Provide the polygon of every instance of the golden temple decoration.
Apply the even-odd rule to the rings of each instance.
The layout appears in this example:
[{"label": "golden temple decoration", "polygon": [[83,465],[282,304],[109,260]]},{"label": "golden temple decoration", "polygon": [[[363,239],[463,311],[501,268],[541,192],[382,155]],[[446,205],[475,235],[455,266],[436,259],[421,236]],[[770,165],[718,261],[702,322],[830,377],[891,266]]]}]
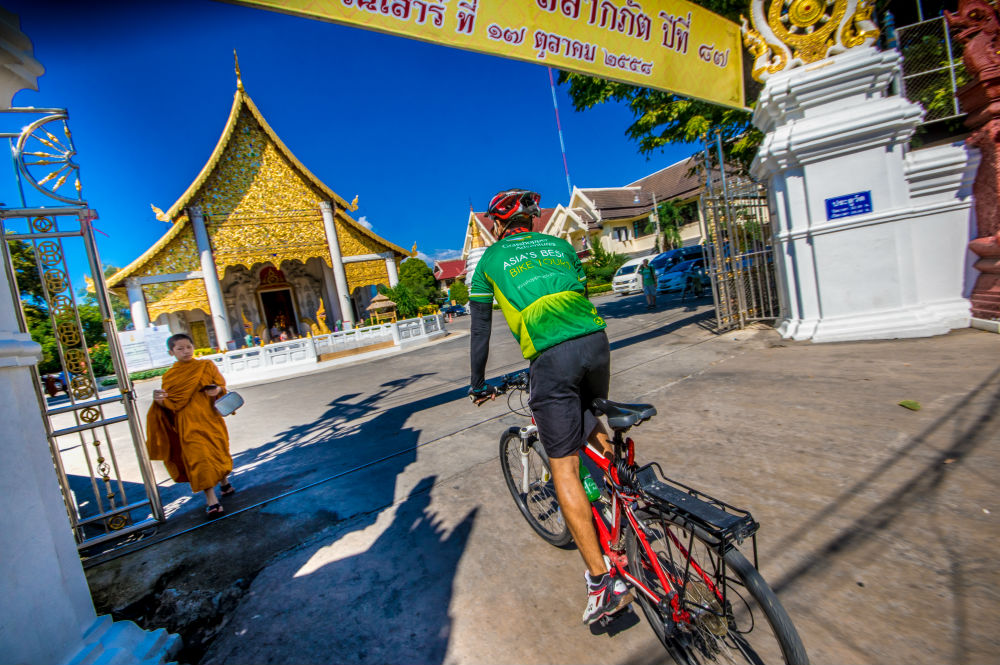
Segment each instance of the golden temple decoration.
[{"label": "golden temple decoration", "polygon": [[[348,212],[357,210],[357,195],[350,204],[322,183],[291,153],[267,123],[243,88],[238,58],[234,50],[237,90],[227,123],[207,163],[189,187],[166,212],[151,206],[158,220],[174,222],[172,227],[156,244],[128,266],[106,280],[118,295],[125,295],[125,279],[201,270],[200,257],[187,213],[188,206],[199,205],[203,211],[219,277],[224,278],[227,267],[241,265],[252,271],[264,263],[280,267],[286,261],[306,262],[317,257],[332,266],[320,205],[324,200],[333,203],[341,251],[343,257],[392,251],[400,259],[409,253],[378,236],[351,218]],[[144,286],[151,320],[165,312],[199,308],[209,312],[202,280],[151,284]],[[350,288],[388,281],[384,261],[347,264]]]},{"label": "golden temple decoration", "polygon": [[240,91],[244,90],[238,59],[237,50],[234,47],[234,53],[235,71],[237,79],[237,89]]},{"label": "golden temple decoration", "polygon": [[755,79],[762,82],[776,72],[812,63],[856,47],[872,45],[880,33],[871,19],[875,0],[753,0],[751,6],[752,29],[745,17],[741,17],[744,44],[754,58],[752,74]]},{"label": "golden temple decoration", "polygon": [[389,283],[387,267],[384,260],[346,263],[344,267],[348,283],[348,291],[353,294],[355,289],[362,286],[382,284],[388,285]]},{"label": "golden temple decoration", "polygon": [[875,7],[874,0],[861,0],[851,20],[846,23],[841,31],[841,41],[848,48],[859,46],[869,40],[875,41],[880,34],[878,28],[872,20],[872,15]]},{"label": "golden temple decoration", "polygon": [[162,222],[171,222],[170,218],[158,207],[150,203],[150,206],[155,215],[156,219]]},{"label": "golden temple decoration", "polygon": [[[179,282],[174,282],[155,286],[162,286],[167,287],[166,292],[154,302],[148,303],[148,312],[150,321],[155,321],[161,314],[166,313],[198,309],[207,314],[211,312],[203,280],[196,279]],[[150,288],[145,286],[145,292],[149,293]]]},{"label": "golden temple decoration", "polygon": [[479,225],[477,219],[473,216],[470,222],[471,226],[471,236],[472,234],[470,249],[480,248],[485,247],[479,231]]}]

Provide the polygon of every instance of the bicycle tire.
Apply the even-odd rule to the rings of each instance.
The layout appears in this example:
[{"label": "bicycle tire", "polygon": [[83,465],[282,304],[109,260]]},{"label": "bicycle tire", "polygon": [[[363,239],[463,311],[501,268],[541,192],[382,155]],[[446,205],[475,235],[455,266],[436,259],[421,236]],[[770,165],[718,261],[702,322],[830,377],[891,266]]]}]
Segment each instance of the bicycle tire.
[{"label": "bicycle tire", "polygon": [[[677,624],[637,588],[637,598],[648,622],[673,659],[680,665],[694,665],[708,661],[743,662],[758,665],[775,662],[790,665],[808,665],[808,658],[801,640],[788,615],[774,593],[753,565],[735,548],[730,548],[720,560],[715,540],[696,527],[685,524],[669,516],[639,510],[636,515],[663,569],[672,570],[680,582],[678,592],[692,616],[691,623]],[[629,529],[626,540],[629,572],[658,595],[663,596],[660,582],[648,564],[649,558],[633,529]],[[688,563],[688,557],[707,573],[717,588],[722,588],[722,571],[725,570],[726,608]]]},{"label": "bicycle tire", "polygon": [[527,463],[529,482],[528,493],[521,492],[522,472],[524,466],[520,450],[521,440],[518,428],[510,428],[500,438],[500,459],[502,471],[508,488],[522,515],[537,534],[547,542],[557,547],[566,547],[572,541],[572,537],[559,509],[548,458],[538,439],[529,442]]}]

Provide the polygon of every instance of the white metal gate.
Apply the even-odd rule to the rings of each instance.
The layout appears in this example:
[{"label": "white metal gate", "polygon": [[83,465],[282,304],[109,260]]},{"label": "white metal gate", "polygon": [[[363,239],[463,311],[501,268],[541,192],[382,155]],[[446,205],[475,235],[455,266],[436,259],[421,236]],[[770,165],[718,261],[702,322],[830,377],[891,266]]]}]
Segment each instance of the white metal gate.
[{"label": "white metal gate", "polygon": [[[18,309],[21,332],[30,333],[26,307],[37,317],[48,317],[66,396],[46,398],[41,374],[35,367],[35,386],[54,463],[78,547],[88,547],[157,524],[164,516],[136,408],[136,397],[125,366],[94,235],[93,222],[97,215],[83,199],[67,113],[60,109],[13,109],[1,111],[0,119],[16,121],[25,115],[32,119],[21,131],[0,132],[11,143],[19,207],[0,206],[0,230],[4,235],[2,258]],[[79,309],[80,286],[71,276],[82,272],[98,306],[116,380],[110,389],[102,390],[90,353],[97,341],[86,336]],[[15,270],[13,248],[32,259]],[[29,275],[40,283],[30,291],[22,283]]]}]

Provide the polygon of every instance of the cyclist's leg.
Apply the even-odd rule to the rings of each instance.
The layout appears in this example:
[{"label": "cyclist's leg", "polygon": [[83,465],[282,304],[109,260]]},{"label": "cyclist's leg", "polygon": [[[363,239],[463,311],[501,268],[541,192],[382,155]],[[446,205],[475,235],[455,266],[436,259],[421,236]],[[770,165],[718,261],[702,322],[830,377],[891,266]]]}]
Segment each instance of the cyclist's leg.
[{"label": "cyclist's leg", "polygon": [[595,344],[586,337],[566,341],[544,351],[532,361],[529,405],[538,428],[539,438],[549,457],[556,492],[563,515],[591,575],[597,577],[608,572],[593,523],[591,509],[580,479],[578,452],[591,432],[585,429],[584,405],[582,401],[581,386],[587,373],[587,352]]},{"label": "cyclist's leg", "polygon": [[556,493],[563,515],[592,579],[597,579],[608,571],[592,520],[591,504],[587,498],[579,476],[579,457],[575,453],[568,456],[550,459]]},{"label": "cyclist's leg", "polygon": [[588,349],[584,355],[585,359],[584,373],[580,385],[581,402],[584,409],[583,415],[585,432],[588,432],[587,441],[602,451],[610,459],[613,453],[613,448],[608,431],[589,407],[596,398],[606,399],[609,393],[610,375],[610,349],[606,333],[602,332],[589,336],[585,340]]}]

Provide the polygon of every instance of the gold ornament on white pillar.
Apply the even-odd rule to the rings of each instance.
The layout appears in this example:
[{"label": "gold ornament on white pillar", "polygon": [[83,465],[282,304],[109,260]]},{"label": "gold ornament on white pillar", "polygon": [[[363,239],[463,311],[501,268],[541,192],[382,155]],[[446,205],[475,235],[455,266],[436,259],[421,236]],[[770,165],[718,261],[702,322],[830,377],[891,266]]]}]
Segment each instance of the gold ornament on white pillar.
[{"label": "gold ornament on white pillar", "polygon": [[762,83],[775,73],[809,64],[844,52],[848,49],[871,46],[879,36],[879,31],[872,19],[874,0],[753,0],[751,4],[751,26],[745,17],[741,17],[744,44],[753,57],[752,76]]}]

